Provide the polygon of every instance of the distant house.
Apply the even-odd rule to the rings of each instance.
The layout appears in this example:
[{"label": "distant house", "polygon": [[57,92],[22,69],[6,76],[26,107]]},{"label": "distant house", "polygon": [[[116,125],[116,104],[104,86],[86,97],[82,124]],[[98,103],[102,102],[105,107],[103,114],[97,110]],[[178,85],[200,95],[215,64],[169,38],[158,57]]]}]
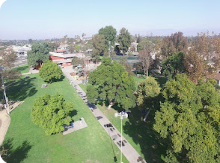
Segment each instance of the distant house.
[{"label": "distant house", "polygon": [[59,53],[51,52],[49,53],[50,55],[50,60],[54,61],[53,62],[58,64],[59,65],[64,67],[71,66],[72,59],[75,57],[79,58],[83,58],[85,62],[85,64],[91,63],[90,62],[91,59],[87,57],[82,53],[69,54]]}]

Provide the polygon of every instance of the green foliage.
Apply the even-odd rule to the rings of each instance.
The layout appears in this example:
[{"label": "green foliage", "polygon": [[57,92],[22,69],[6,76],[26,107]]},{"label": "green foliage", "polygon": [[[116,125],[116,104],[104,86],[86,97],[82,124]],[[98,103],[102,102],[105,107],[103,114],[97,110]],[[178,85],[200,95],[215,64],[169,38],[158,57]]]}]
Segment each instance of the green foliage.
[{"label": "green foliage", "polygon": [[184,62],[184,58],[185,54],[182,52],[178,52],[180,53],[175,53],[171,56],[166,59],[166,60],[162,62],[162,72],[169,80],[175,77],[177,73],[184,73],[185,71]]},{"label": "green foliage", "polygon": [[159,84],[158,83],[155,79],[154,77],[147,77],[145,80],[140,82],[138,86],[138,93],[137,104],[138,106],[142,106],[142,108],[147,106],[148,107],[152,107],[152,106],[155,102],[155,100],[159,100],[154,98],[157,97],[160,93],[160,89],[161,89]]},{"label": "green foliage", "polygon": [[131,43],[131,36],[130,34],[126,28],[122,28],[120,31],[119,38],[118,37],[118,42],[120,45],[119,44],[119,49],[123,51],[123,53],[127,52],[129,47],[130,47]]},{"label": "green foliage", "polygon": [[48,43],[48,45],[49,51],[53,52],[56,48],[56,44],[54,43]]},{"label": "green foliage", "polygon": [[138,52],[142,51],[143,50],[147,49],[151,51],[152,51],[153,47],[154,49],[154,44],[151,42],[149,38],[145,38],[141,39],[141,40],[138,45],[137,48]]},{"label": "green foliage", "polygon": [[83,65],[84,64],[84,60],[80,58],[76,57],[75,56],[72,60],[72,65],[74,66],[78,66],[79,64]]},{"label": "green foliage", "polygon": [[57,64],[50,61],[49,61],[45,63],[44,63],[40,69],[39,70],[39,74],[42,79],[44,79],[44,81],[49,82],[53,82],[53,81],[61,79],[62,75],[62,71],[60,67]]},{"label": "green foliage", "polygon": [[52,95],[45,94],[45,95],[35,100],[33,108],[31,113],[32,121],[37,125],[45,129],[45,134],[49,135],[62,132],[64,129],[63,125],[69,125],[69,124],[72,120],[70,116],[69,115],[72,110],[73,112],[73,104],[64,100],[63,96],[59,95],[60,94]]},{"label": "green foliage", "polygon": [[49,49],[48,44],[44,43],[37,43],[33,44],[30,51],[28,51],[27,59],[29,67],[30,66],[37,66],[39,62],[45,62],[49,60],[49,53],[50,47]]},{"label": "green foliage", "polygon": [[90,85],[88,85],[86,89],[87,95],[87,100],[91,103],[95,103],[97,96],[98,98],[98,93],[96,89],[95,90],[94,86]]},{"label": "green foliage", "polygon": [[105,49],[105,40],[104,35],[99,35],[97,34],[93,36],[92,41],[93,47],[92,58],[96,60],[97,61],[100,56],[100,54],[103,54]]},{"label": "green foliage", "polygon": [[200,163],[207,162],[217,162],[217,159],[219,159],[220,149],[219,137],[220,118],[219,93],[215,89],[212,81],[205,82],[201,80],[200,83],[196,86],[187,78],[185,74],[177,74],[175,79],[167,82],[163,91],[163,95],[166,100],[161,105],[160,111],[156,111],[154,129],[159,133],[162,138],[166,139],[167,144],[168,148],[168,154],[166,158],[167,162],[171,162],[167,160],[178,160],[180,163],[184,160],[189,160],[186,162],[196,162]]},{"label": "green foliage", "polygon": [[111,46],[115,46],[116,36],[117,32],[115,28],[112,26],[106,26],[105,28],[101,28],[99,31],[100,36],[101,35],[104,35],[105,41],[105,51],[108,51],[109,45],[109,41],[111,41],[111,45],[110,43]]},{"label": "green foliage", "polygon": [[78,46],[77,44],[74,48],[75,51],[78,52],[79,52],[80,48],[79,44]]},{"label": "green foliage", "polygon": [[[133,79],[130,75],[129,77],[128,74],[125,70],[123,66],[116,61],[115,60],[112,64],[111,59],[112,58],[103,58],[103,61],[101,65],[95,70],[89,74],[89,83],[94,87],[96,91],[98,96],[96,98],[100,98],[104,100],[106,100],[111,103],[111,102],[120,104],[123,108],[127,109],[135,106],[135,101],[136,99],[134,94],[133,94],[135,90],[135,84]],[[94,99],[95,98],[91,96],[91,94],[87,94],[88,99]]]}]

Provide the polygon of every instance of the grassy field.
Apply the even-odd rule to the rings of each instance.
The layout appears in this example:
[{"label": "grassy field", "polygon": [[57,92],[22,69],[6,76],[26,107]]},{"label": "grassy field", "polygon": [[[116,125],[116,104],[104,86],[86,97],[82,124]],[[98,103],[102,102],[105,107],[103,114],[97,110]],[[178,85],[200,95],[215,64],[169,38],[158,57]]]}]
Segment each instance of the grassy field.
[{"label": "grassy field", "polygon": [[16,69],[21,73],[28,73],[30,69],[30,67],[26,64],[15,68]]},{"label": "grassy field", "polygon": [[133,76],[133,80],[134,78],[136,89],[138,86],[139,82],[140,82],[146,79],[146,77],[145,76],[137,77],[138,76]]},{"label": "grassy field", "polygon": [[[81,163],[110,163],[115,162],[116,158],[120,163],[120,152],[117,146],[115,145],[83,101],[76,92],[72,86],[70,86],[66,78],[62,81],[50,84],[47,88],[41,88],[43,81],[37,74],[32,74],[29,79],[24,78],[15,82],[9,83],[7,87],[7,93],[9,100],[24,100],[24,103],[11,112],[11,123],[3,144],[6,150],[8,148],[8,154],[7,163],[23,162],[28,163],[44,163],[48,162],[57,163],[66,163],[70,162]],[[45,94],[54,94],[58,93],[63,95],[67,102],[68,101],[73,102],[75,110],[74,120],[78,120],[79,118],[83,117],[88,125],[88,127],[64,136],[61,133],[54,135],[48,137],[43,129],[33,123],[30,116],[32,107],[35,99]],[[128,162],[125,157],[122,162]]]},{"label": "grassy field", "polygon": [[[151,111],[148,117],[147,122],[143,122],[142,119],[145,113],[142,113],[142,111],[136,107],[132,109],[128,119],[123,119],[123,135],[129,142],[147,162],[163,162],[162,157],[160,156],[165,155],[165,148],[163,144],[160,140],[159,142],[160,137],[158,135],[153,129],[154,120],[155,112]],[[123,110],[119,108],[121,107],[113,106],[113,109],[106,109],[106,106],[99,103],[97,105],[99,108],[107,117],[116,128],[120,131],[120,120],[119,118],[115,118],[114,115],[116,112],[120,112]],[[162,77],[157,77],[159,78],[155,78],[161,86],[162,88],[166,81],[166,78]],[[139,82],[145,79],[145,77],[134,77],[135,83],[137,88]],[[80,83],[81,88],[85,91],[86,90],[86,86],[81,84]]]}]

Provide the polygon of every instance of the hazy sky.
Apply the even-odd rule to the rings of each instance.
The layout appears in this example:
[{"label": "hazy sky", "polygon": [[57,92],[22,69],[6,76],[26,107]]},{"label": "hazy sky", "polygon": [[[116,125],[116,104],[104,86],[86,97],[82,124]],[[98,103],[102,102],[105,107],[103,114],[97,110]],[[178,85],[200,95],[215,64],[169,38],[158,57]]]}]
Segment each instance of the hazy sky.
[{"label": "hazy sky", "polygon": [[181,30],[186,35],[195,35],[199,32],[203,32],[208,30],[216,33],[220,33],[220,23],[219,19],[220,15],[220,0],[116,0],[76,0],[6,0],[0,9],[0,39],[40,39],[62,37],[66,34],[70,37],[84,33],[88,36],[98,33],[99,28],[111,25],[119,31],[122,27],[127,28],[131,34],[139,33],[144,36],[152,34],[155,35],[167,35]]}]

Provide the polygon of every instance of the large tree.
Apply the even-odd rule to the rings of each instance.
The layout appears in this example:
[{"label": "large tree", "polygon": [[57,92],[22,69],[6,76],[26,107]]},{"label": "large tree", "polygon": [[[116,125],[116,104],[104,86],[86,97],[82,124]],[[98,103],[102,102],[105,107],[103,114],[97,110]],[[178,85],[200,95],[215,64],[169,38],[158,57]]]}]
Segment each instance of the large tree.
[{"label": "large tree", "polygon": [[169,80],[173,78],[174,78],[177,73],[183,73],[185,72],[184,61],[185,54],[182,52],[178,52],[180,53],[175,53],[171,56],[170,56],[165,60],[162,62],[162,72]]},{"label": "large tree", "polygon": [[45,129],[45,134],[49,135],[57,133],[64,131],[64,125],[69,125],[72,120],[70,116],[70,114],[73,110],[73,104],[70,102],[66,102],[62,96],[58,94],[54,95],[50,95],[46,94],[44,96],[37,98],[34,102],[34,106],[33,106],[31,114],[32,120],[35,124]]},{"label": "large tree", "polygon": [[107,26],[105,27],[100,29],[99,32],[100,35],[104,35],[105,41],[105,51],[108,51],[109,47],[109,40],[111,43],[110,45],[113,46],[115,45],[117,31],[116,30],[113,26]]},{"label": "large tree", "polygon": [[37,43],[33,44],[30,51],[28,51],[27,59],[29,67],[30,66],[34,66],[34,67],[38,65],[39,63],[48,61],[49,59],[49,49],[48,44],[44,43]]},{"label": "large tree", "polygon": [[120,31],[119,37],[118,38],[118,42],[120,45],[119,44],[119,49],[123,51],[123,53],[127,52],[129,47],[130,47],[131,43],[131,36],[127,29],[126,28],[122,28]]},{"label": "large tree", "polygon": [[220,35],[214,35],[216,34],[210,35],[208,32],[206,33],[197,34],[199,35],[193,39],[191,45],[190,49],[186,55],[185,60],[185,65],[187,74],[191,80],[192,80],[196,83],[201,76],[208,77],[212,74],[217,72],[216,71],[220,68]]},{"label": "large tree", "polygon": [[167,153],[166,162],[196,162],[200,163],[207,162],[218,162],[220,154],[220,144],[219,140],[220,132],[220,104],[219,106],[220,98],[219,93],[215,90],[213,81],[204,82],[204,79],[200,81],[198,85],[194,85],[187,77],[185,74],[179,74],[172,80],[167,82],[163,91],[164,102],[161,105],[160,111],[156,112],[155,118],[156,124],[155,122],[154,128],[160,135],[165,140],[167,147]]},{"label": "large tree", "polygon": [[40,68],[39,72],[39,76],[47,82],[51,82],[49,83],[56,81],[54,80],[58,80],[61,79],[62,75],[62,71],[60,67],[57,64],[50,61],[49,61],[45,63],[44,63],[42,67]]},{"label": "large tree", "polygon": [[[20,73],[15,69],[12,67],[16,66],[14,64],[16,60],[16,55],[14,51],[10,50],[1,49],[0,52],[0,76],[3,75],[3,77],[7,79],[7,80],[19,78],[20,77]],[[0,80],[0,83],[2,83],[2,80]]]},{"label": "large tree", "polygon": [[145,49],[141,51],[140,52],[138,56],[138,59],[142,65],[143,71],[144,69],[144,73],[147,77],[148,75],[148,71],[153,62],[152,59],[150,51],[146,49]]},{"label": "large tree", "polygon": [[[104,100],[105,100],[111,104],[110,106],[117,103],[117,104],[121,105],[124,109],[128,109],[133,107],[136,105],[135,102],[136,98],[134,94],[133,94],[135,90],[135,84],[133,79],[132,76],[128,76],[128,73],[126,72],[124,67],[116,61],[111,62],[111,58],[104,58],[102,64],[95,70],[89,74],[89,83],[94,87],[88,87],[87,92],[88,99],[94,99],[90,102],[94,102],[94,100],[98,98]],[[95,99],[94,94],[97,94],[96,98]],[[96,93],[93,92],[95,91]]]},{"label": "large tree", "polygon": [[161,52],[161,56],[162,60],[165,60],[166,59],[174,53],[177,53],[181,51],[186,52],[188,47],[188,45],[187,38],[183,36],[183,33],[181,32],[177,32],[179,33],[175,33],[170,36],[164,37],[162,43]]},{"label": "large tree", "polygon": [[100,56],[100,54],[104,54],[105,46],[105,40],[104,35],[99,35],[97,34],[92,37],[93,50],[92,54],[92,58],[97,62],[97,61]]}]

